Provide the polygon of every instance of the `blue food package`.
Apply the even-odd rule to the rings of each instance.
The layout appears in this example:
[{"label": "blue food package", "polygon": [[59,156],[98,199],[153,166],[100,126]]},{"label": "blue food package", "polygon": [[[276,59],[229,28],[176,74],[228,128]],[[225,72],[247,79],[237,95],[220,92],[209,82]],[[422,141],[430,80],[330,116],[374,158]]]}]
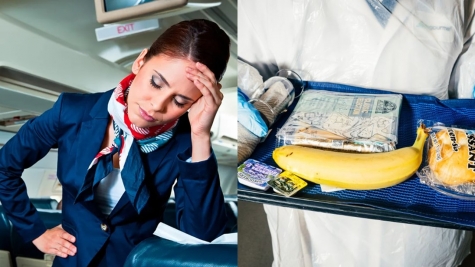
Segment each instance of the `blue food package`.
[{"label": "blue food package", "polygon": [[271,166],[253,159],[248,159],[237,168],[238,172],[237,173],[238,179],[241,184],[254,188],[263,190],[267,190],[269,188],[268,181],[281,173],[282,171],[281,169]]}]

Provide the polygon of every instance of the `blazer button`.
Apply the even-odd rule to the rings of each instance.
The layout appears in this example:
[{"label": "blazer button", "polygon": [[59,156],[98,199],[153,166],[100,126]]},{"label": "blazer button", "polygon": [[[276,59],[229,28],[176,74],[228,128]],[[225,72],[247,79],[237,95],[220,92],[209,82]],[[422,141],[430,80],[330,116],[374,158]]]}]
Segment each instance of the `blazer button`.
[{"label": "blazer button", "polygon": [[107,231],[108,227],[106,224],[102,223],[101,226],[101,228],[103,231]]}]

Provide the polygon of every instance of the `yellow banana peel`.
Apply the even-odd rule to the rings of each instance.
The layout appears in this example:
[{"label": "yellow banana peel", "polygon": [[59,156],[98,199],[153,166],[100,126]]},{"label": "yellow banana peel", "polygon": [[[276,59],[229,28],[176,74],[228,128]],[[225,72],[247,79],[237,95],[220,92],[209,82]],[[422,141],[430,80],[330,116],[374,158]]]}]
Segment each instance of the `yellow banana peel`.
[{"label": "yellow banana peel", "polygon": [[283,169],[291,172],[302,178],[315,183],[328,185],[346,189],[361,190],[367,190],[384,188],[392,186],[402,182],[413,175],[417,170],[422,162],[423,148],[428,135],[422,123],[417,130],[417,136],[413,146],[402,148],[388,152],[363,154],[359,153],[338,152],[300,146],[290,145],[277,148],[273,151],[273,158],[279,167]]}]

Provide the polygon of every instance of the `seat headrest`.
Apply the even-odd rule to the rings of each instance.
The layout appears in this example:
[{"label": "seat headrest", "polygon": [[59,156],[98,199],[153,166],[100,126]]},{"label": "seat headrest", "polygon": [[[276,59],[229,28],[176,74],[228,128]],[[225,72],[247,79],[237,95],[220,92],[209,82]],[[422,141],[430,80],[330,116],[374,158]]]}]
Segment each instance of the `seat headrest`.
[{"label": "seat headrest", "polygon": [[197,267],[213,266],[218,267],[237,267],[237,245],[227,244],[202,244],[194,245],[177,243],[169,240],[154,236],[143,241],[134,248],[127,258],[124,267],[174,267],[178,266]]}]

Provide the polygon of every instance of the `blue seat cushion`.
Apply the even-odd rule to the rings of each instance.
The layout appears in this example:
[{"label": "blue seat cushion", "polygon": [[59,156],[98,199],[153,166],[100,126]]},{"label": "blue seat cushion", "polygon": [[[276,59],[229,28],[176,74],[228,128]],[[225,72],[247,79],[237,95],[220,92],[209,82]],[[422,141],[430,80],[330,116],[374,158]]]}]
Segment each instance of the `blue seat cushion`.
[{"label": "blue seat cushion", "polygon": [[6,216],[5,214],[2,206],[0,206],[0,250],[4,250],[9,251],[11,250],[11,245],[10,236],[12,231],[12,227],[10,222]]},{"label": "blue seat cushion", "polygon": [[127,258],[124,267],[171,267],[175,266],[198,267],[210,266],[221,267],[226,267],[237,266],[237,245],[225,244],[210,244],[188,245],[178,243],[154,236],[143,241],[133,249]]}]

